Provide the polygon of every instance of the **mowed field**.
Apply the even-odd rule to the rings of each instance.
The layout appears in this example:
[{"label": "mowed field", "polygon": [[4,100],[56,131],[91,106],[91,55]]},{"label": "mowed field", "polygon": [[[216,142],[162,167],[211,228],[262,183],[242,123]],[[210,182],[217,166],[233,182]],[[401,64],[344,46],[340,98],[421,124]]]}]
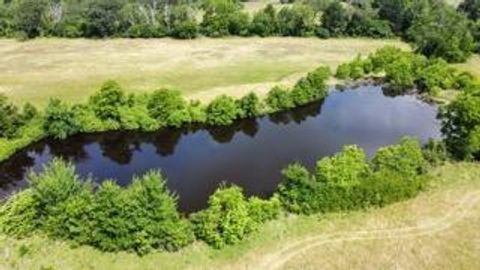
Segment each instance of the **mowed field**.
[{"label": "mowed field", "polygon": [[12,40],[0,40],[0,92],[5,94],[17,103],[32,102],[43,107],[52,96],[73,102],[84,101],[88,96],[98,89],[103,82],[110,79],[116,80],[129,92],[151,91],[165,87],[178,89],[191,98],[208,100],[219,94],[237,96],[253,91],[265,94],[274,84],[292,84],[307,72],[321,65],[327,65],[334,68],[340,63],[351,59],[360,53],[365,54],[387,45],[409,48],[406,44],[396,40],[340,39],[323,40],[316,38],[234,38],[216,39],[201,38],[193,40],[154,39],[73,40],[63,39],[38,39],[26,42],[20,42]]},{"label": "mowed field", "polygon": [[179,252],[173,253],[157,252],[141,257],[125,253],[103,253],[89,247],[71,247],[68,243],[50,240],[40,236],[19,240],[0,235],[0,269],[132,269],[335,269],[480,269],[480,167],[478,163],[455,163],[442,166],[430,172],[432,187],[415,198],[379,209],[338,214],[303,216],[287,216],[268,223],[259,230],[238,245],[227,247],[221,250],[215,250],[201,243],[196,243]]}]

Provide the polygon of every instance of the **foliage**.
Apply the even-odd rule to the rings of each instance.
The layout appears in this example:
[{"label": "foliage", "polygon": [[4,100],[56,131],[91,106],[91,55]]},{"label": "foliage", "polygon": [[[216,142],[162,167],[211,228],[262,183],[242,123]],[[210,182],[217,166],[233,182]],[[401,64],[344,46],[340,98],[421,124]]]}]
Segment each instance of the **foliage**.
[{"label": "foliage", "polygon": [[122,106],[127,105],[127,99],[125,95],[119,84],[114,81],[108,81],[104,83],[99,91],[90,97],[89,102],[93,109],[97,117],[102,120],[108,120],[119,121],[120,117],[119,108]]},{"label": "foliage", "polygon": [[96,1],[91,1],[87,7],[86,14],[87,22],[85,34],[89,37],[103,37],[112,36],[118,33],[120,29],[120,13],[122,6],[121,0],[100,0]]},{"label": "foliage", "polygon": [[462,159],[468,159],[477,158],[479,155],[479,150],[476,144],[478,136],[478,126],[480,126],[480,88],[464,91],[453,101],[441,109],[439,116],[442,121],[442,132],[445,136],[445,142],[449,151],[455,158]]},{"label": "foliage", "polygon": [[348,79],[350,76],[350,64],[348,63],[343,63],[339,65],[336,70],[335,77],[339,79]]},{"label": "foliage", "polygon": [[35,231],[38,226],[38,218],[36,210],[37,204],[30,189],[13,195],[6,203],[0,205],[0,232],[18,237],[28,236]]},{"label": "foliage", "polygon": [[256,94],[252,92],[251,92],[240,99],[236,101],[239,112],[239,117],[242,118],[252,118],[259,115],[260,113],[261,105],[260,100]]},{"label": "foliage", "polygon": [[419,142],[415,139],[411,138],[403,138],[398,144],[381,148],[377,152],[372,161],[372,168],[377,171],[387,170],[396,172],[406,176],[407,177],[411,177],[423,173],[425,164],[425,162]]},{"label": "foliage", "polygon": [[46,135],[51,136],[58,139],[64,139],[71,135],[77,133],[81,128],[75,120],[75,114],[71,107],[57,99],[51,99],[48,104],[45,110],[44,123],[44,130]]},{"label": "foliage", "polygon": [[330,4],[322,15],[322,27],[328,30],[331,36],[338,36],[342,35],[346,32],[347,26],[349,22],[350,17],[347,11],[339,1],[335,1]]},{"label": "foliage", "polygon": [[270,90],[266,99],[266,102],[268,106],[274,110],[283,110],[293,108],[294,106],[293,100],[291,99],[290,94],[288,90],[279,86],[275,86]]},{"label": "foliage", "polygon": [[208,125],[218,125],[223,126],[232,124],[239,114],[240,111],[235,102],[232,98],[224,95],[216,97],[206,108],[207,120]]},{"label": "foliage", "polygon": [[439,166],[444,164],[449,158],[449,154],[446,145],[444,141],[439,141],[431,139],[429,139],[428,143],[422,148],[424,158],[427,163],[432,166]]},{"label": "foliage", "polygon": [[208,208],[192,215],[191,218],[197,239],[203,240],[210,245],[216,248],[221,248],[225,246],[237,243],[257,228],[259,224],[274,218],[278,215],[280,210],[278,198],[274,197],[267,201],[256,198],[246,199],[242,193],[242,189],[236,186],[230,187],[222,187],[216,190],[214,194],[210,196],[208,203]]},{"label": "foliage", "polygon": [[480,1],[478,0],[465,0],[458,6],[458,10],[467,14],[468,18],[470,18],[472,20],[479,20],[480,18]]},{"label": "foliage", "polygon": [[471,54],[474,48],[474,40],[471,33],[468,22],[465,17],[459,14],[451,7],[442,5],[433,9],[428,15],[418,17],[408,32],[416,47],[416,50],[429,57],[440,57],[449,62],[464,62]]},{"label": "foliage", "polygon": [[316,199],[317,199],[316,190],[318,190],[320,185],[307,169],[298,163],[294,163],[282,170],[283,179],[278,188],[278,193],[283,206],[286,210],[295,213],[311,214],[317,212]]},{"label": "foliage", "polygon": [[156,91],[152,93],[148,101],[147,106],[150,116],[165,124],[170,125],[178,125],[179,120],[176,114],[178,111],[182,111],[187,109],[187,104],[181,95],[180,91],[166,89],[162,89]]},{"label": "foliage", "polygon": [[185,5],[180,5],[174,7],[170,16],[171,28],[170,35],[173,37],[183,39],[192,39],[198,36],[199,29],[198,24],[195,18],[194,10]]},{"label": "foliage", "polygon": [[220,37],[228,35],[248,35],[249,19],[248,14],[242,12],[239,5],[235,1],[229,0],[225,0],[223,1],[206,1],[205,5],[205,11],[201,25],[202,34],[212,37]]},{"label": "foliage", "polygon": [[250,29],[249,31],[253,34],[264,37],[269,36],[275,35],[278,30],[277,18],[277,14],[275,9],[272,4],[268,4],[263,10],[257,12],[254,16],[250,25]]},{"label": "foliage", "polygon": [[455,78],[453,77],[454,73],[454,69],[448,66],[448,64],[442,59],[437,59],[433,60],[430,60],[426,67],[420,70],[417,75],[416,85],[421,89],[425,91],[428,91],[437,87],[444,89],[447,89],[452,87]]},{"label": "foliage", "polygon": [[334,185],[342,187],[351,187],[360,184],[362,180],[368,177],[370,173],[370,169],[366,160],[366,156],[363,150],[355,146],[345,146],[341,152],[331,157],[324,158],[317,162],[316,169],[316,180],[320,182]]},{"label": "foliage", "polygon": [[277,16],[278,30],[280,35],[285,36],[311,36],[314,34],[315,26],[315,15],[311,8],[305,5],[299,4],[295,4],[291,7],[284,7],[278,12]]},{"label": "foliage", "polygon": [[0,95],[0,137],[12,138],[16,135],[17,131],[23,124],[23,116],[18,112],[18,108],[14,105],[8,102],[7,97],[1,94]]},{"label": "foliage", "polygon": [[320,67],[312,72],[308,73],[306,77],[299,80],[294,87],[290,94],[292,102],[296,105],[303,105],[316,100],[323,99],[327,94],[327,81],[330,76],[330,69],[327,67]]},{"label": "foliage", "polygon": [[25,34],[28,38],[32,38],[40,35],[42,30],[42,18],[46,10],[47,0],[20,0],[17,7],[15,11],[15,17],[14,22],[17,30]]}]

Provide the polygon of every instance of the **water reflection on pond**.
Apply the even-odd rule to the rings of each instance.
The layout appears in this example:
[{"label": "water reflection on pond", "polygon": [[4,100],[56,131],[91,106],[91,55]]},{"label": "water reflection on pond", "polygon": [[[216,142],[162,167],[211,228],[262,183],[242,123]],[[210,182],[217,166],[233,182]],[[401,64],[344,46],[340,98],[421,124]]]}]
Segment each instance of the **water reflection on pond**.
[{"label": "water reflection on pond", "polygon": [[355,90],[333,91],[323,103],[313,103],[297,109],[260,118],[240,121],[228,127],[201,129],[167,129],[152,133],[128,132],[113,132],[78,135],[63,141],[47,140],[34,144],[0,164],[0,196],[4,196],[27,185],[26,174],[29,170],[40,171],[43,165],[57,155],[74,162],[79,174],[83,176],[91,175],[97,182],[111,177],[122,185],[127,185],[134,174],[141,174],[153,168],[159,168],[168,179],[168,186],[179,195],[180,209],[189,212],[203,208],[208,197],[223,181],[233,183],[243,187],[248,195],[270,196],[280,181],[280,169],[295,160],[312,167],[317,159],[338,152],[345,144],[356,144],[365,149],[370,156],[379,147],[397,142],[403,135],[416,136],[423,142],[440,137],[439,122],[436,118],[437,107],[421,101],[414,96],[385,97],[380,86],[361,86]]}]

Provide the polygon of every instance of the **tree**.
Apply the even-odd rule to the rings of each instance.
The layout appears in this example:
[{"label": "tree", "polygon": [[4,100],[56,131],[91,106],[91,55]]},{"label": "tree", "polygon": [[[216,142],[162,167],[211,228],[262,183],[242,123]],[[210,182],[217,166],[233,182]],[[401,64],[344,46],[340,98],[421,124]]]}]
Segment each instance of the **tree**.
[{"label": "tree", "polygon": [[64,139],[71,135],[77,133],[81,128],[75,120],[75,115],[73,110],[67,105],[63,103],[58,99],[51,99],[48,104],[45,111],[44,122],[44,129],[46,134],[55,138],[60,139]]},{"label": "tree", "polygon": [[42,30],[42,17],[46,10],[47,4],[47,0],[20,0],[17,7],[15,11],[15,25],[17,30],[23,32],[29,38],[33,38],[40,35]]},{"label": "tree", "polygon": [[179,91],[166,89],[162,89],[154,92],[150,97],[148,101],[147,106],[150,116],[167,125],[173,124],[178,125],[179,117],[178,112],[187,110],[187,104]]},{"label": "tree", "polygon": [[345,34],[346,29],[349,21],[349,15],[347,11],[340,2],[334,1],[328,7],[325,11],[322,16],[322,26],[328,30],[332,36],[337,36]]},{"label": "tree", "polygon": [[470,18],[472,20],[476,20],[480,19],[480,0],[465,0],[458,6],[458,10],[467,14],[468,18]]},{"label": "tree", "polygon": [[127,104],[127,99],[124,93],[119,84],[114,81],[108,81],[104,83],[99,91],[90,97],[89,103],[90,103],[97,117],[103,120],[108,120],[119,121],[120,117],[119,108]]},{"label": "tree", "polygon": [[309,36],[314,34],[315,26],[315,15],[312,9],[305,5],[299,4],[295,4],[291,7],[284,7],[278,12],[277,18],[279,33],[284,36]]},{"label": "tree", "polygon": [[207,119],[207,123],[211,125],[220,125],[220,126],[232,124],[237,117],[239,113],[239,109],[236,104],[234,100],[230,97],[223,95],[216,97],[206,108]]},{"label": "tree", "polygon": [[441,110],[439,115],[442,122],[442,131],[445,136],[445,140],[448,150],[455,158],[459,159],[480,158],[480,148],[478,148],[478,133],[480,125],[480,88],[475,88],[477,89],[468,90],[459,95],[455,100],[448,104],[445,108]]},{"label": "tree", "polygon": [[198,24],[195,18],[195,11],[190,8],[186,5],[178,5],[173,8],[170,17],[170,28],[171,26],[170,34],[171,36],[182,39],[190,39],[195,38],[198,34]]},{"label": "tree", "polygon": [[276,34],[278,29],[277,16],[276,11],[272,4],[268,4],[264,9],[256,13],[255,14],[252,21],[250,25],[250,33],[257,35],[264,37],[269,36]]},{"label": "tree", "polygon": [[257,116],[260,112],[260,100],[256,94],[252,92],[241,98],[242,99],[237,100],[237,106],[239,110],[239,116],[242,118],[252,118]]},{"label": "tree", "polygon": [[266,102],[269,106],[271,108],[274,110],[282,110],[289,109],[294,107],[294,104],[292,99],[288,90],[278,86],[274,86],[269,92],[267,97]]},{"label": "tree", "polygon": [[449,62],[463,62],[470,56],[475,46],[474,40],[467,20],[464,16],[456,12],[453,8],[444,5],[440,5],[428,13],[428,15],[418,17],[414,22],[411,28],[409,29],[408,34],[414,43],[417,51],[429,57],[439,57],[443,58]]},{"label": "tree", "polygon": [[86,31],[86,35],[89,37],[102,37],[113,36],[118,34],[120,29],[120,23],[121,21],[120,12],[123,6],[123,0],[98,0],[96,1],[92,1],[88,6],[86,13],[87,22]]},{"label": "tree", "polygon": [[22,118],[18,111],[18,108],[14,105],[8,102],[7,97],[0,93],[0,137],[10,138],[14,137],[18,129],[22,124]]}]

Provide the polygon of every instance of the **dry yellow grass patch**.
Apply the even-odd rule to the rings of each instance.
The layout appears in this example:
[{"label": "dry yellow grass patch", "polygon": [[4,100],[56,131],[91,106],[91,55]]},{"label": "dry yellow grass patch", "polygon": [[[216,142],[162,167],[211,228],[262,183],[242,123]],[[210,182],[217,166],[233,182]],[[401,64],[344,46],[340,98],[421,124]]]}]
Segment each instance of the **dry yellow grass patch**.
[{"label": "dry yellow grass patch", "polygon": [[57,97],[72,101],[82,101],[99,87],[103,81],[110,79],[117,80],[130,91],[150,91],[163,87],[175,88],[188,95],[201,99],[212,89],[216,92],[235,95],[253,90],[264,91],[262,84],[270,85],[283,82],[287,83],[320,65],[328,65],[333,67],[352,58],[359,53],[366,54],[385,45],[392,45],[408,48],[406,44],[396,40],[336,39],[323,40],[316,38],[234,38],[216,39],[201,38],[192,40],[152,39],[76,40],[60,39],[41,39],[25,42],[19,42],[12,40],[0,40],[0,91],[6,94],[18,103],[29,101],[44,106],[50,97]]}]

